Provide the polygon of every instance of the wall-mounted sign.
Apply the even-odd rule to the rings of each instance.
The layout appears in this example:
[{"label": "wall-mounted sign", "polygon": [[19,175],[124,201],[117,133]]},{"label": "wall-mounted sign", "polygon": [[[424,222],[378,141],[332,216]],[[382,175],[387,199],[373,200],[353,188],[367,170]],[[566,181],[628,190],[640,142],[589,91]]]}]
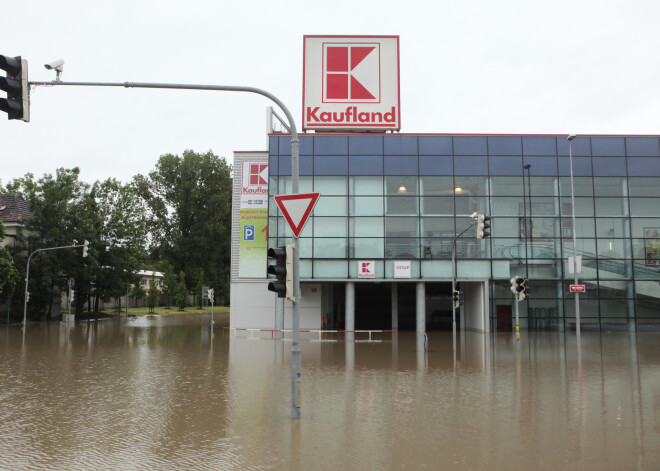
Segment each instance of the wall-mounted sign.
[{"label": "wall-mounted sign", "polygon": [[358,278],[375,278],[375,261],[371,260],[371,261],[358,260]]},{"label": "wall-mounted sign", "polygon": [[266,278],[268,206],[268,161],[244,161],[242,165],[240,211],[239,267],[239,278]]},{"label": "wall-mounted sign", "polygon": [[400,130],[399,67],[399,36],[304,36],[303,116],[303,129],[328,130]]},{"label": "wall-mounted sign", "polygon": [[412,270],[411,261],[394,261],[394,278],[412,278]]}]

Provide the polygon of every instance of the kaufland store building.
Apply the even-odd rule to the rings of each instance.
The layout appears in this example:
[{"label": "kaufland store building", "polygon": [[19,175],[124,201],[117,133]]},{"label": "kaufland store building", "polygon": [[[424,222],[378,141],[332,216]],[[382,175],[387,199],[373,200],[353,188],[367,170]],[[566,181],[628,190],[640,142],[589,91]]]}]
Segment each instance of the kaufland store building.
[{"label": "kaufland store building", "polygon": [[[319,192],[321,196],[300,237],[301,328],[342,330],[385,329],[425,331],[452,327],[452,244],[454,237],[469,227],[456,241],[456,279],[464,300],[456,318],[460,329],[506,332],[515,329],[515,301],[509,285],[513,275],[529,279],[529,298],[519,303],[520,329],[562,331],[576,330],[575,299],[569,288],[575,282],[567,261],[573,254],[573,230],[582,264],[578,282],[586,287],[579,297],[581,330],[610,331],[657,331],[660,323],[660,137],[579,135],[570,143],[574,178],[575,226],[572,215],[569,145],[566,135],[399,134],[398,37],[305,37],[303,131],[300,135],[300,193]],[[266,289],[267,248],[291,244],[292,233],[274,202],[273,195],[291,193],[291,135],[272,133],[267,151],[235,153],[233,206],[231,328],[291,328],[290,303],[286,300],[283,318],[275,294]],[[477,239],[469,217],[475,212],[491,216],[491,237]]]}]

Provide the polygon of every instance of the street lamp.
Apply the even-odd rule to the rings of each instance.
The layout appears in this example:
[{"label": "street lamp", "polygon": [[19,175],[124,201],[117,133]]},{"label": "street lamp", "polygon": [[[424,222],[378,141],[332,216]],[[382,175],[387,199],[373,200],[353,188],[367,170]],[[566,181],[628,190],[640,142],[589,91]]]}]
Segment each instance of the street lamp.
[{"label": "street lamp", "polygon": [[[577,256],[576,234],[575,211],[574,184],[572,154],[572,142],[576,136],[575,134],[570,134],[567,138],[569,145],[569,159],[570,171],[571,193],[572,226],[573,250],[573,261],[574,283],[576,286],[578,283]],[[578,342],[580,338],[580,317],[579,298],[579,294],[576,290],[575,295],[575,304],[576,326],[576,331]]]}]

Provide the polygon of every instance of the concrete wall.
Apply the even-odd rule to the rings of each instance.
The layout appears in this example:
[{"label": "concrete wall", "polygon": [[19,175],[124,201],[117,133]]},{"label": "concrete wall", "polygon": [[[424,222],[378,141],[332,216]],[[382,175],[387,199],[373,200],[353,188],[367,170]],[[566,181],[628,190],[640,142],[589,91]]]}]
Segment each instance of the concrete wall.
[{"label": "concrete wall", "polygon": [[464,294],[464,304],[463,308],[464,314],[464,325],[466,330],[485,332],[489,332],[488,312],[489,308],[487,282],[482,281],[478,282],[461,282],[461,287]]},{"label": "concrete wall", "polygon": [[275,304],[276,294],[267,290],[268,280],[237,281],[233,280],[231,286],[230,327],[235,328],[250,328],[273,329],[275,322]]}]

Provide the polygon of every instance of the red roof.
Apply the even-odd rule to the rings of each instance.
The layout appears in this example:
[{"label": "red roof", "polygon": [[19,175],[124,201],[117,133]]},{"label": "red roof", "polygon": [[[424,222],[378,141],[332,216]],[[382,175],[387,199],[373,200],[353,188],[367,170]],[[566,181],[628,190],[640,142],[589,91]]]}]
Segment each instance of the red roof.
[{"label": "red roof", "polygon": [[22,196],[14,194],[0,194],[0,219],[3,223],[14,222],[23,223],[26,217],[29,217],[31,214],[28,203]]}]

